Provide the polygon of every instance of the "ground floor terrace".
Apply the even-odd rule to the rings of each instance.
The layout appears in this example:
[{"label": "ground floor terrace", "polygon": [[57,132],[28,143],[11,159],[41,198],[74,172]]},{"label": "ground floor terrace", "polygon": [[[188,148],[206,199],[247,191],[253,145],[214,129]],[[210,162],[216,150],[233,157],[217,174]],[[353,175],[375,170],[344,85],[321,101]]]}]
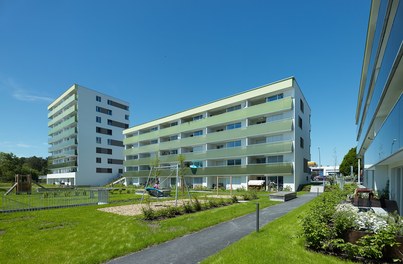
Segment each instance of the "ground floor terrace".
[{"label": "ground floor terrace", "polygon": [[378,195],[378,196],[382,195],[386,197],[386,199],[396,201],[397,205],[399,209],[399,214],[403,216],[403,151],[399,151],[381,161],[374,165],[366,166],[363,176],[363,185],[375,191]]},{"label": "ground floor terrace", "polygon": [[[227,190],[236,190],[241,189],[245,190],[256,189],[261,189],[269,191],[294,190],[294,178],[292,175],[288,176],[276,176],[254,175],[243,175],[239,176],[223,175],[218,176],[184,176],[185,183],[189,188],[198,189],[215,189],[219,188]],[[123,183],[126,186],[132,185],[137,186],[153,186],[158,179],[159,184],[159,188],[172,188],[176,186],[176,184],[181,185],[180,178],[175,175],[169,176],[142,176],[138,177],[134,176],[124,176],[119,183]]]}]

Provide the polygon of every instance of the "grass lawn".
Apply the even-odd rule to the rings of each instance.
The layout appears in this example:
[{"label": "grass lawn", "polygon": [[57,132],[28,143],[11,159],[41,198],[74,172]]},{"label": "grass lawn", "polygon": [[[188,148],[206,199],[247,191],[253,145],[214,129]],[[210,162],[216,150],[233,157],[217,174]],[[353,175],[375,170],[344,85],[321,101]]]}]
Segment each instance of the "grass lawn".
[{"label": "grass lawn", "polygon": [[259,233],[254,232],[216,254],[208,258],[202,262],[203,264],[212,263],[252,263],[256,264],[263,263],[282,263],[286,264],[293,263],[352,263],[354,262],[348,262],[332,256],[329,256],[306,250],[304,246],[304,239],[301,235],[301,226],[299,222],[299,218],[307,209],[310,204],[310,202],[294,210],[282,217],[261,228]]},{"label": "grass lawn", "polygon": [[[0,263],[98,263],[142,249],[154,244],[160,243],[231,219],[254,211],[256,207],[255,200],[248,203],[242,203],[160,221],[148,222],[142,220],[140,216],[124,216],[103,212],[96,209],[112,205],[94,206],[88,206],[38,211],[0,214]],[[259,202],[262,208],[276,204],[267,198],[267,193],[259,193]]]}]

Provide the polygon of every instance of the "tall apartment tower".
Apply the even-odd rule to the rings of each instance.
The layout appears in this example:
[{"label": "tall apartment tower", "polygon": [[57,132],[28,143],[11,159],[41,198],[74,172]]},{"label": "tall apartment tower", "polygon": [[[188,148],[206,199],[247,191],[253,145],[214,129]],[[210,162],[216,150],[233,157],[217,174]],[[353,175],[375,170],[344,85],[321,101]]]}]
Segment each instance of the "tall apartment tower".
[{"label": "tall apartment tower", "polygon": [[129,103],[75,84],[48,106],[49,148],[49,168],[51,172],[47,177],[47,183],[63,183],[71,185],[103,185],[120,176],[123,172],[123,130],[129,127]]},{"label": "tall apartment tower", "polygon": [[403,215],[403,77],[403,36],[402,32],[403,24],[403,1],[388,1],[372,0],[371,5],[359,90],[356,110],[357,138],[357,155],[361,160],[363,171],[362,176],[364,185],[376,191],[387,191],[390,200],[396,200],[400,215]]},{"label": "tall apartment tower", "polygon": [[[150,171],[150,166],[157,163],[161,166],[178,164],[178,155],[182,154],[188,166],[197,167],[195,174],[190,173],[186,174],[186,183],[190,185],[211,188],[217,185],[229,189],[247,188],[251,180],[265,183],[267,187],[274,185],[280,189],[284,188],[295,190],[301,184],[308,182],[309,178],[309,169],[307,164],[310,159],[310,120],[311,110],[294,78],[290,78],[267,85],[152,121],[124,130],[125,160],[125,171],[124,176],[134,185],[145,184]],[[159,174],[162,182],[164,177],[173,174],[167,170],[160,170]],[[167,185],[176,185],[175,176],[171,176]]]}]

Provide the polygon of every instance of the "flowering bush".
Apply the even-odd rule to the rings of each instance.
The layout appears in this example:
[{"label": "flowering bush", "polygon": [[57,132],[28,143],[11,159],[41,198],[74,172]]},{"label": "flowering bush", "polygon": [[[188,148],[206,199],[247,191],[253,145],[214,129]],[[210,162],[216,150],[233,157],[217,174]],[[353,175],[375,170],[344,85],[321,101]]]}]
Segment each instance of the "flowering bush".
[{"label": "flowering bush", "polygon": [[[361,212],[358,208],[348,203],[341,203],[347,195],[344,191],[336,190],[322,194],[314,203],[310,209],[302,219],[303,234],[306,239],[306,246],[314,250],[327,251],[336,254],[340,254],[354,259],[358,258],[374,260],[379,259],[390,261],[396,261],[390,256],[385,254],[387,248],[391,248],[400,245],[397,241],[397,236],[403,234],[403,218],[396,214],[385,216],[380,216],[369,210]],[[347,242],[347,234],[353,230],[367,231],[367,234],[354,243]]]}]

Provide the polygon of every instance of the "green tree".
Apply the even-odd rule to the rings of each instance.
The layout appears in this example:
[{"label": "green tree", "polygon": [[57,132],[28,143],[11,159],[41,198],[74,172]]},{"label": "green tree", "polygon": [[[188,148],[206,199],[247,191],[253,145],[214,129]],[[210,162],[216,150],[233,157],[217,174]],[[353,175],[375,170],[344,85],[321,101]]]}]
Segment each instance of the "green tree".
[{"label": "green tree", "polygon": [[12,153],[6,153],[0,152],[0,180],[4,182],[10,182],[14,181],[15,175],[19,172],[20,168],[18,157],[16,156]]},{"label": "green tree", "polygon": [[185,177],[187,169],[187,167],[185,165],[185,156],[183,154],[179,154],[178,157],[179,170],[178,172],[180,179],[181,183],[180,183],[182,194],[183,196],[185,189]]},{"label": "green tree", "polygon": [[353,173],[356,174],[358,173],[358,160],[356,154],[356,147],[353,148],[352,147],[344,157],[342,163],[340,164],[339,171],[344,175],[350,175],[350,167],[353,166]]}]

